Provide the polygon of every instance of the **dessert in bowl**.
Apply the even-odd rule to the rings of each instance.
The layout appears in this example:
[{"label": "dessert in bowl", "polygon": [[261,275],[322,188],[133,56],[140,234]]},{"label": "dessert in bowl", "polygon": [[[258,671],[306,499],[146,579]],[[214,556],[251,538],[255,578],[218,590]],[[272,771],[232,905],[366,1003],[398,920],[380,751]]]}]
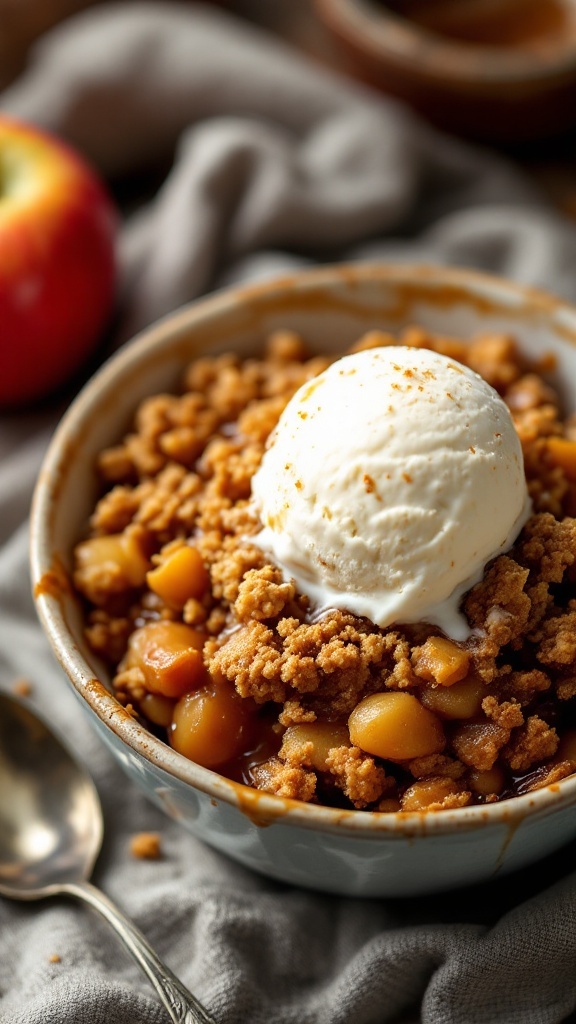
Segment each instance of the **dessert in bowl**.
[{"label": "dessert in bowl", "polygon": [[[566,384],[576,360],[576,313],[559,301],[467,271],[359,266],[320,270],[215,296],[168,317],[107,364],[76,401],[55,436],[40,479],[33,512],[33,571],[39,611],[57,653],[94,722],[127,771],[170,813],[211,844],[274,878],[337,892],[370,895],[416,894],[483,879],[541,857],[574,835],[569,630],[573,484],[572,441],[558,404],[568,416],[576,401]],[[378,436],[372,450],[359,436],[357,415],[375,413],[387,387],[391,397],[379,429],[396,438],[415,398],[416,426],[383,461],[386,437]],[[409,559],[428,530],[421,557],[413,558],[411,600],[394,606],[405,561],[396,549],[405,540]],[[369,588],[364,586],[376,546],[362,543],[379,520],[387,537]],[[435,547],[434,513],[445,502],[446,546]],[[528,506],[518,437],[511,425],[512,413],[523,441],[532,508]],[[385,589],[380,558],[392,567],[396,584]],[[348,384],[356,378],[366,384],[360,404]],[[434,417],[419,421],[423,400],[434,405]],[[358,522],[344,522],[351,495]],[[397,517],[408,509],[405,538]],[[342,457],[330,463],[329,439]],[[418,575],[430,552],[430,573]],[[350,573],[351,552],[360,569]]]}]

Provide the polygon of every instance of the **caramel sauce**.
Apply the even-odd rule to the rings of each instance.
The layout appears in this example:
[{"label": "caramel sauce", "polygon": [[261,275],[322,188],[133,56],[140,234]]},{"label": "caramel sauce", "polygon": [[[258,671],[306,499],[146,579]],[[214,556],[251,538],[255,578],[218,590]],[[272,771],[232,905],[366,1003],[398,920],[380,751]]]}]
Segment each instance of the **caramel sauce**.
[{"label": "caramel sauce", "polygon": [[237,809],[256,826],[263,828],[272,824],[289,810],[291,804],[295,804],[295,801],[278,801],[277,808],[273,811],[263,806],[269,798],[267,794],[254,789],[235,786]]},{"label": "caramel sauce", "polygon": [[525,772],[512,773],[509,786],[502,795],[502,797],[509,798],[516,796],[520,796],[530,792],[536,791],[550,773],[550,761],[544,764]]},{"label": "caramel sauce", "polygon": [[280,733],[272,729],[273,720],[269,717],[265,717],[260,721],[254,723],[255,734],[251,748],[224,764],[218,767],[218,771],[230,780],[250,786],[254,784],[252,770],[265,762],[277,754],[282,741]]},{"label": "caramel sauce", "polygon": [[486,0],[406,0],[400,0],[393,5],[399,13],[424,28],[449,39],[485,47],[512,48],[534,52],[562,47],[567,43],[567,33],[574,39],[576,34],[576,18],[572,5],[564,0]]},{"label": "caramel sauce", "polygon": [[72,586],[67,572],[62,562],[55,555],[52,567],[52,569],[43,574],[34,587],[34,596],[36,599],[42,596],[47,595],[57,599],[61,599],[63,595],[68,594],[72,592]]}]

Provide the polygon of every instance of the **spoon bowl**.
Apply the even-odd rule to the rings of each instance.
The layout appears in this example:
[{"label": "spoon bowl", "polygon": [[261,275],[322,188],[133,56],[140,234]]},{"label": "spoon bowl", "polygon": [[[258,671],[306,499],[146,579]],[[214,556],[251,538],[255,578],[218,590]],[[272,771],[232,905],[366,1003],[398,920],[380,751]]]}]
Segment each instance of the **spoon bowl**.
[{"label": "spoon bowl", "polygon": [[13,898],[36,899],[64,882],[87,880],[90,876],[102,843],[103,827],[99,797],[91,779],[44,723],[25,706],[0,693],[0,893]]},{"label": "spoon bowl", "polygon": [[103,819],[97,791],[90,777],[51,729],[26,706],[5,694],[0,694],[0,895],[17,900],[32,900],[59,895],[71,896],[87,902],[113,926],[121,940],[153,984],[171,1019],[178,1024],[215,1024],[213,1019],[196,999],[160,960],[145,938],[108,898],[88,881],[100,849],[103,835]]}]

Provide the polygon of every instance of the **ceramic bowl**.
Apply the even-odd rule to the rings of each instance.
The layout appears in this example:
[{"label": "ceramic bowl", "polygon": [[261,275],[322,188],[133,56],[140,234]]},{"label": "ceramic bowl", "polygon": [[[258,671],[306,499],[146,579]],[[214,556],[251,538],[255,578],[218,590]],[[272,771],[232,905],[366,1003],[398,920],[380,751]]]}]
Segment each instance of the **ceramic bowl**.
[{"label": "ceramic bowl", "polygon": [[284,882],[343,894],[366,896],[416,895],[486,880],[534,861],[576,836],[576,777],[502,803],[434,813],[379,813],[337,810],[262,794],[190,762],[132,719],[109,692],[110,675],[84,642],[82,609],[70,583],[73,545],[83,534],[97,495],[94,462],[99,451],[121,438],[141,398],[174,387],[184,365],[196,355],[234,350],[242,354],[255,353],[269,332],[282,327],[300,331],[317,351],[346,348],[370,327],[394,331],[411,322],[430,330],[468,338],[480,329],[513,332],[528,355],[547,352],[557,355],[566,407],[576,409],[576,309],[542,294],[471,271],[360,264],[305,272],[264,284],[225,291],[181,309],[145,331],[110,360],[83,389],[63,419],[51,443],[37,486],[32,512],[32,572],[38,611],[50,642],[90,720],[128,775],[165,811],[202,840],[249,867]]},{"label": "ceramic bowl", "polygon": [[[531,48],[517,45],[478,45],[469,40],[452,38],[432,31],[401,15],[401,5],[371,0],[314,0],[318,15],[333,37],[344,65],[357,77],[408,102],[439,126],[470,138],[499,143],[518,143],[561,135],[576,124],[576,14],[572,0],[532,0],[532,6],[550,7],[550,17],[559,17],[564,4],[567,31],[558,31],[556,41]],[[521,1],[517,1],[519,23],[524,17]]]}]

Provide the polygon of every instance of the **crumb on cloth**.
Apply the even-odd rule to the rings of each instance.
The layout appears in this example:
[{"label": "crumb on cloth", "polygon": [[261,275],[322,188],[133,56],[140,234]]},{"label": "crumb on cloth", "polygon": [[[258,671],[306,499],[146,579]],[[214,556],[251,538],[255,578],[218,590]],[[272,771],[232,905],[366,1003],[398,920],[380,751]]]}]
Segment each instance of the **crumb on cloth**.
[{"label": "crumb on cloth", "polygon": [[138,859],[155,860],[159,859],[162,855],[161,844],[159,833],[155,832],[139,832],[132,836],[130,842],[130,851],[133,857]]}]

